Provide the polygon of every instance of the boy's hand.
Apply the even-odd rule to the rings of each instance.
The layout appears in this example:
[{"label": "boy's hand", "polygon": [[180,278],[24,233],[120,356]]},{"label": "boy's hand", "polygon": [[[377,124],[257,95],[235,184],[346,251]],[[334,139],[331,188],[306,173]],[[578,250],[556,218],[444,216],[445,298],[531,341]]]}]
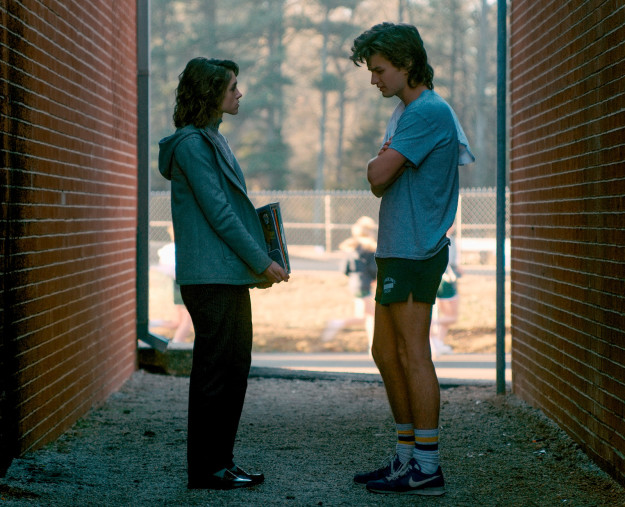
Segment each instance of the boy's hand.
[{"label": "boy's hand", "polygon": [[392,139],[392,137],[388,139],[380,149],[378,153],[378,157],[379,156],[386,151],[389,147],[391,143]]}]

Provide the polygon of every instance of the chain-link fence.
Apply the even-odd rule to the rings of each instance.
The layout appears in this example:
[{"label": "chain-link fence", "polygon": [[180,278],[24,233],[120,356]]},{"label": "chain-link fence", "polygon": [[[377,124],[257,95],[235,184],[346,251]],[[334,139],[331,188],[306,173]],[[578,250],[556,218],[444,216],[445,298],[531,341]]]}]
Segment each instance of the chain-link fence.
[{"label": "chain-link fence", "polygon": [[[340,242],[349,237],[351,225],[361,216],[366,215],[377,220],[380,200],[367,191],[262,191],[248,193],[256,207],[272,202],[280,202],[288,245],[313,245],[322,247],[327,251],[336,250]],[[494,257],[496,230],[496,190],[491,188],[461,190],[455,232],[463,263],[474,263],[474,255],[479,256],[479,263],[490,263]],[[153,192],[150,201],[150,263],[157,262],[156,250],[171,240],[167,229],[171,222],[170,196],[169,192]],[[508,238],[509,199],[507,194],[506,201],[506,238]]]}]

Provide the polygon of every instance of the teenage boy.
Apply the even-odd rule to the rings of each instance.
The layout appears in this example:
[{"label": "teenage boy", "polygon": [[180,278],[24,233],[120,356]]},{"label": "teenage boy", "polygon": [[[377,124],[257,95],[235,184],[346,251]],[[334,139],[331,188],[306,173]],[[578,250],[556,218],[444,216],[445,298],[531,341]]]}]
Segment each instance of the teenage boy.
[{"label": "teenage boy", "polygon": [[355,475],[354,480],[372,492],[429,495],[445,494],[445,482],[439,462],[438,440],[439,432],[440,389],[431,354],[429,339],[432,308],[441,279],[448,263],[449,240],[446,233],[454,221],[459,196],[458,165],[473,162],[466,138],[452,109],[433,89],[433,69],[428,63],[423,42],[416,27],[405,24],[382,23],[372,27],[354,40],[351,59],[357,66],[365,62],[371,74],[371,84],[377,86],[384,97],[397,97],[401,101],[390,120],[383,145],[376,157],[368,162],[367,177],[374,195],[381,197],[378,244],[376,254],[378,269],[374,334],[372,354],[383,380],[397,429],[396,453],[381,469]]}]

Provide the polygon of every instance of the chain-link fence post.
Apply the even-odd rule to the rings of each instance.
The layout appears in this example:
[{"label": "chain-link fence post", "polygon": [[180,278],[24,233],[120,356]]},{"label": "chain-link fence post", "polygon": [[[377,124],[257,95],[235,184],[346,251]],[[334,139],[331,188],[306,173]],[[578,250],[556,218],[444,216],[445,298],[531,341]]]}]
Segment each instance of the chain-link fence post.
[{"label": "chain-link fence post", "polygon": [[[455,222],[455,245],[462,245],[462,223],[463,225],[462,216],[463,197],[462,194],[459,195],[457,212]],[[456,262],[459,267],[462,263],[462,250],[459,246],[456,249]]]},{"label": "chain-link fence post", "polygon": [[329,253],[332,249],[332,228],[331,205],[331,196],[328,192],[324,197],[324,201],[325,213],[324,212],[325,220],[324,224],[325,236],[325,251]]}]

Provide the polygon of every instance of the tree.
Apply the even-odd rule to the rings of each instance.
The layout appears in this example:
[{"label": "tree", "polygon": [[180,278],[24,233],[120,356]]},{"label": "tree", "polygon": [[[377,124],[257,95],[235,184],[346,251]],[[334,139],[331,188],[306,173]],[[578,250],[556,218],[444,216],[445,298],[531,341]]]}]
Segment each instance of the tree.
[{"label": "tree", "polygon": [[494,186],[496,170],[496,130],[487,126],[496,124],[496,70],[494,20],[496,13],[491,0],[420,0],[426,4],[413,2],[409,11],[410,21],[417,25],[425,41],[429,59],[435,70],[434,87],[454,108],[464,128],[476,157],[476,163],[462,168],[460,172],[460,183],[462,187],[483,186]]},{"label": "tree", "polygon": [[150,135],[151,157],[151,190],[169,190],[169,182],[160,175],[157,168],[158,150],[158,141],[173,132],[172,116],[178,76],[189,59],[202,53],[202,47],[206,44],[213,44],[216,36],[215,0],[174,1],[168,0],[151,0],[151,74],[150,78],[151,92]]},{"label": "tree", "polygon": [[[348,58],[353,37],[380,21],[379,4],[358,0],[202,0],[152,0],[151,167],[155,175],[159,139],[171,133],[174,96],[178,76],[189,59],[199,55],[236,60],[241,69],[239,81],[244,95],[239,115],[221,127],[245,171],[249,187],[253,189],[367,188],[362,169],[380,143],[386,122],[396,102],[381,98],[371,87],[363,69],[354,66]],[[394,0],[384,5],[385,12],[417,26],[423,36],[430,61],[435,69],[435,89],[455,108],[471,143],[478,162],[460,171],[461,186],[495,185],[496,145],[495,119],[496,113],[495,7],[492,0]],[[152,188],[167,189],[169,184],[161,176],[152,177]]]},{"label": "tree", "polygon": [[382,134],[389,117],[388,111],[383,107],[381,101],[376,101],[376,107],[372,110],[373,114],[368,114],[365,119],[359,126],[359,128],[346,149],[342,171],[342,183],[340,188],[362,190],[369,189],[369,185],[366,178],[366,165],[368,160],[376,155],[377,149],[381,144]]},{"label": "tree", "polygon": [[[248,8],[233,9],[233,4],[228,4],[228,10],[237,12],[237,22],[223,28],[233,43],[229,43],[232,53],[241,64],[241,80],[244,84],[245,92],[244,100],[236,130],[231,132],[232,142],[237,144],[237,157],[247,171],[248,185],[252,188],[282,189],[286,187],[290,152],[290,148],[285,142],[282,134],[285,108],[284,99],[284,87],[290,85],[290,80],[282,73],[286,56],[284,48],[284,0],[266,0],[252,5],[247,2],[243,2]],[[244,12],[246,16],[240,16],[239,12]]]},{"label": "tree", "polygon": [[[302,18],[296,21],[301,29],[311,30],[321,35],[320,62],[320,70],[319,77],[312,82],[320,94],[319,131],[319,141],[316,170],[315,189],[320,190],[326,188],[326,143],[328,120],[328,97],[331,92],[338,92],[339,119],[337,154],[338,162],[342,158],[345,103],[345,82],[342,74],[343,66],[339,62],[338,58],[345,59],[347,53],[345,44],[360,28],[351,22],[354,11],[362,0],[316,0],[321,10],[320,19]],[[340,10],[343,15],[336,19],[332,19],[332,14]],[[333,59],[335,72],[331,72],[329,65]]]},{"label": "tree", "polygon": [[[152,189],[168,189],[168,182],[159,175],[156,167],[158,140],[172,132],[173,106],[178,77],[187,61],[197,56],[231,59],[237,62],[241,69],[241,80],[245,83],[247,91],[243,108],[237,121],[225,125],[224,129],[236,150],[237,157],[248,173],[248,183],[251,187],[280,189],[286,186],[290,149],[281,136],[284,117],[283,87],[289,84],[282,72],[285,56],[283,44],[284,22],[284,0],[266,0],[260,3],[246,1],[232,2],[219,2],[215,0],[196,0],[186,1],[152,0],[151,85],[151,103]],[[239,16],[242,11],[247,16]]]}]

